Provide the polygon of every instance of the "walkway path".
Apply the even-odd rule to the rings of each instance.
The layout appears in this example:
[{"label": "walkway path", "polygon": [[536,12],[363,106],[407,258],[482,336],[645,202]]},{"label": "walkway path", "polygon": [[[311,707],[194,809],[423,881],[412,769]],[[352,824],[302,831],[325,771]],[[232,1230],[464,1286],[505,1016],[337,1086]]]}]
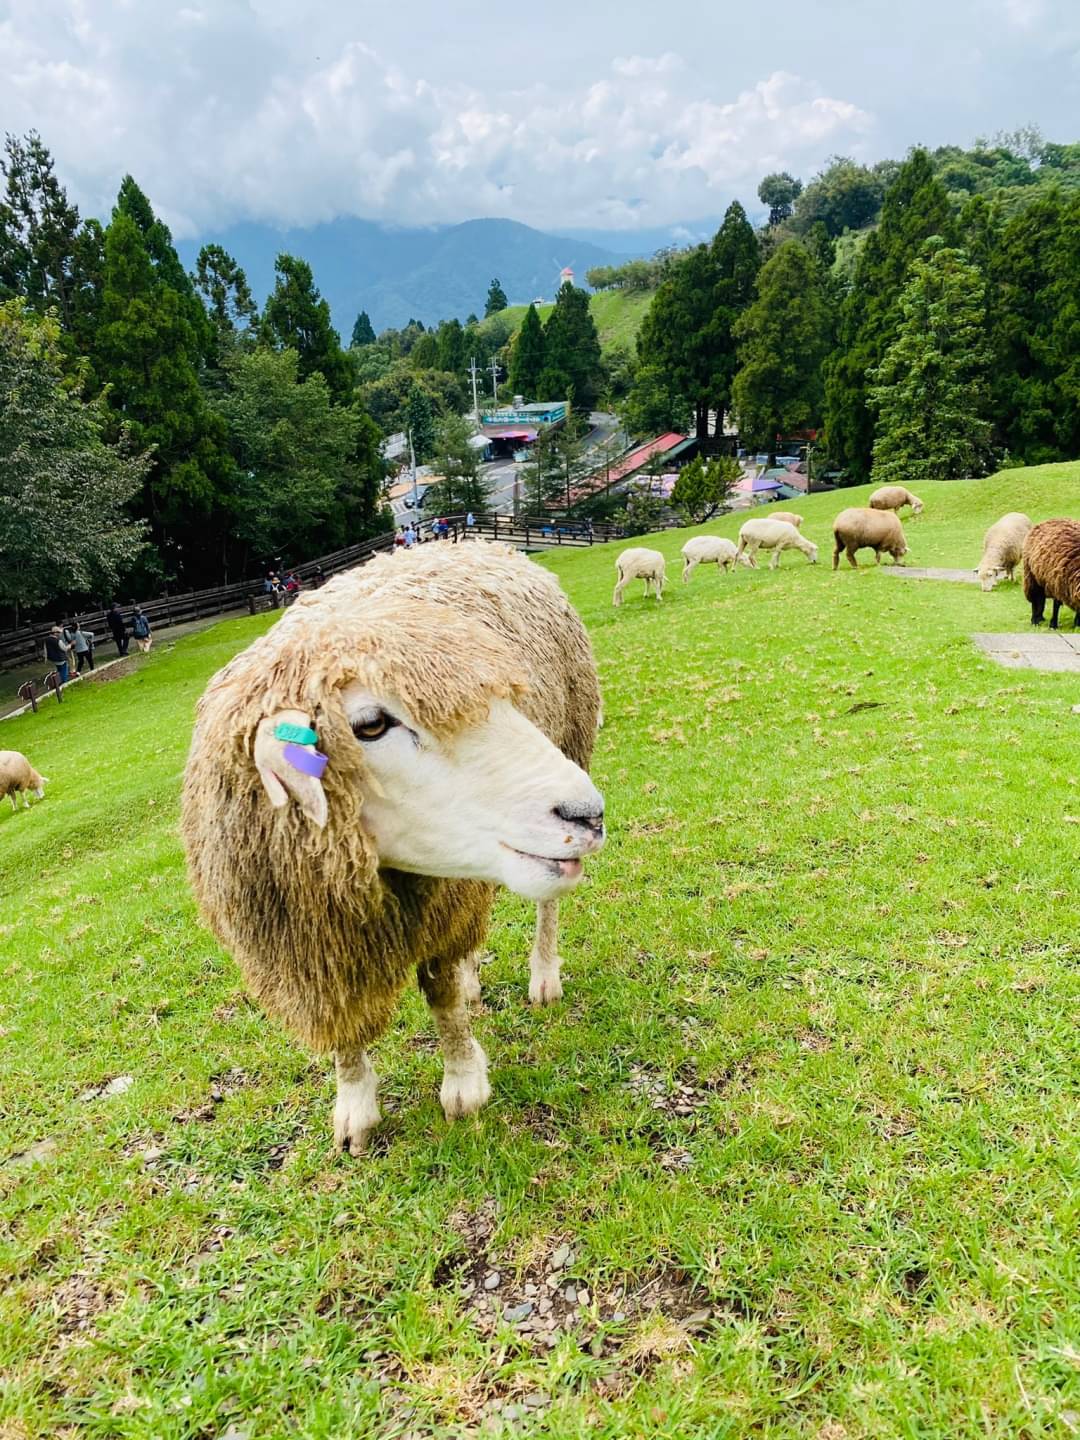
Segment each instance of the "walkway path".
[{"label": "walkway path", "polygon": [[977,647],[1000,665],[1010,668],[1030,668],[1044,671],[1080,673],[1080,631],[1068,634],[1031,630],[1022,632],[994,634],[978,633],[972,637]]},{"label": "walkway path", "polygon": [[926,579],[978,584],[979,580],[976,572],[972,569],[934,568],[925,568],[898,566],[883,566],[882,569],[889,574],[911,579]]}]

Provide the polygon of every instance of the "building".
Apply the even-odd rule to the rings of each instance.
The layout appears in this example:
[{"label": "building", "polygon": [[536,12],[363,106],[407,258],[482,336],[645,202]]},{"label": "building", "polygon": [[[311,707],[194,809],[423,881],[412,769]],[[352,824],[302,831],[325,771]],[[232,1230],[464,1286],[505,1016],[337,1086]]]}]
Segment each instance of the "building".
[{"label": "building", "polygon": [[564,267],[560,273],[557,290],[562,288],[563,285],[567,284],[574,285],[575,281],[574,271],[569,267]]}]

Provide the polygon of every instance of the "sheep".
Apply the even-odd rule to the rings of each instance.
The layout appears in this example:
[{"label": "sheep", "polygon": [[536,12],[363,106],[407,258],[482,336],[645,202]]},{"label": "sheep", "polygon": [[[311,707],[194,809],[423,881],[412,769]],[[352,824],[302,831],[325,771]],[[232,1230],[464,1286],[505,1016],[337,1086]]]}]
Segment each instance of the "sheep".
[{"label": "sheep", "polygon": [[911,506],[913,516],[917,516],[924,511],[924,502],[903,486],[894,485],[881,487],[870,495],[868,505],[870,509],[899,512],[906,504]]},{"label": "sheep", "polygon": [[1015,567],[1021,563],[1024,542],[1032,527],[1032,522],[1028,516],[1020,512],[1009,512],[988,529],[984,538],[983,553],[977,572],[983,592],[990,592],[1003,575],[1011,582],[1014,577]]},{"label": "sheep", "polygon": [[1024,573],[1023,585],[1025,598],[1031,603],[1031,624],[1041,624],[1045,616],[1045,601],[1048,596],[1052,602],[1051,629],[1058,629],[1059,607],[1063,604],[1074,610],[1074,630],[1080,620],[1080,523],[1066,519],[1052,519],[1033,526],[1024,541],[1022,554]]},{"label": "sheep", "polygon": [[857,569],[856,551],[861,548],[871,548],[875,550],[876,563],[880,564],[880,554],[882,550],[891,555],[899,562],[908,552],[902,526],[895,512],[856,507],[852,507],[839,512],[833,523],[834,541],[833,570],[837,570],[841,551],[845,551],[850,565]]},{"label": "sheep", "polygon": [[[476,1112],[490,1097],[485,1053],[471,1035],[466,1002],[480,995],[474,957],[484,937],[498,883],[538,903],[538,924],[530,962],[529,1000],[538,1006],[562,997],[557,938],[558,897],[578,884],[584,859],[604,844],[603,799],[586,774],[601,709],[596,668],[586,631],[553,576],[506,546],[479,542],[454,549],[432,546],[374,560],[300,597],[275,626],[217,673],[200,699],[183,786],[181,821],[192,887],[205,923],[238,961],[257,1000],[314,1051],[334,1054],[337,1078],[334,1132],[338,1148],[359,1153],[380,1118],[368,1046],[387,1028],[408,975],[415,970],[439,1034],[445,1066],[440,1099],[447,1118]],[[307,741],[307,726],[317,732],[319,753]]]},{"label": "sheep", "polygon": [[740,528],[738,554],[746,553],[750,565],[756,569],[756,553],[759,548],[771,549],[773,552],[769,568],[777,569],[782,551],[787,548],[796,548],[803,552],[812,564],[817,564],[818,547],[801,535],[795,527],[786,521],[771,518],[747,520]]},{"label": "sheep", "polygon": [[745,554],[739,555],[734,542],[726,538],[710,535],[701,535],[692,538],[686,542],[682,548],[684,563],[681,580],[685,583],[698,564],[715,563],[723,570],[734,569],[737,564],[750,565],[750,558]]},{"label": "sheep", "polygon": [[804,518],[803,516],[794,512],[776,511],[770,510],[768,518],[788,523],[793,525],[797,528],[801,528]]},{"label": "sheep", "polygon": [[648,548],[632,547],[621,552],[615,563],[617,581],[613,596],[613,605],[621,606],[623,589],[634,579],[639,578],[644,581],[644,594],[647,599],[651,589],[659,603],[662,597],[661,593],[666,583],[666,564],[664,556],[659,552]]},{"label": "sheep", "polygon": [[39,800],[44,799],[44,787],[48,780],[35,769],[21,752],[10,750],[0,750],[0,800],[6,795],[10,799],[13,812],[18,809],[16,795],[21,792],[25,809],[30,807],[29,791],[33,791]]}]

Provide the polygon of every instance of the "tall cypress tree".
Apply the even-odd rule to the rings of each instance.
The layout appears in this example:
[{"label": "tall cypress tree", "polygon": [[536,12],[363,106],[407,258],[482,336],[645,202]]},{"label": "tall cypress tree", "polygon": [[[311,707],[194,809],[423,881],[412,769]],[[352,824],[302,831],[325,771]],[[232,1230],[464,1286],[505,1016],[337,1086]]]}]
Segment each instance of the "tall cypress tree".
[{"label": "tall cypress tree", "polygon": [[566,282],[560,289],[553,309],[544,327],[545,361],[539,384],[547,399],[570,394],[575,408],[592,410],[598,397],[602,373],[600,344],[597,329],[590,312],[588,292]]},{"label": "tall cypress tree", "polygon": [[508,299],[499,280],[495,277],[490,284],[485,303],[485,318],[506,309],[508,305]]},{"label": "tall cypress tree", "polygon": [[310,264],[297,257],[284,253],[276,256],[276,284],[265,305],[260,330],[260,339],[279,348],[292,348],[298,352],[300,374],[303,379],[317,371],[323,375],[335,400],[346,404],[353,396],[353,368],[342,348],[338,334],[332,325],[329,306],[315,285]]},{"label": "tall cypress tree", "polygon": [[544,370],[545,356],[545,342],[544,331],[535,305],[529,304],[522,325],[513,342],[510,359],[509,376],[513,391],[530,399],[537,398],[540,377]]},{"label": "tall cypress tree", "polygon": [[221,338],[235,337],[239,331],[251,329],[258,320],[258,312],[243,269],[220,245],[213,244],[201,247],[196,264],[196,288],[204,298],[208,313]]},{"label": "tall cypress tree", "polygon": [[351,347],[358,348],[374,343],[376,339],[376,335],[369,317],[366,311],[361,311],[354,324],[351,339]]},{"label": "tall cypress tree", "polygon": [[874,439],[874,415],[868,399],[871,372],[879,366],[889,345],[895,337],[900,318],[899,298],[913,262],[930,236],[939,236],[948,244],[955,238],[955,226],[944,189],[934,176],[930,158],[924,150],[915,150],[898,172],[886,194],[878,230],[868,237],[857,265],[853,285],[842,306],[839,328],[839,345],[826,371],[826,427],[829,451],[856,484],[869,479]]},{"label": "tall cypress tree", "polygon": [[436,333],[438,368],[454,374],[460,374],[465,367],[467,359],[464,346],[464,332],[460,321],[455,318],[441,323]]}]

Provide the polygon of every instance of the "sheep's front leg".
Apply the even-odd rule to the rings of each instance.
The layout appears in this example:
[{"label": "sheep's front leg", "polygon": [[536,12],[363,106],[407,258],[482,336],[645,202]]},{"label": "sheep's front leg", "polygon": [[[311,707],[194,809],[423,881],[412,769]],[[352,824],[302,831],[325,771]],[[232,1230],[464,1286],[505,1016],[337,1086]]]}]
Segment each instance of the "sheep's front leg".
[{"label": "sheep's front leg", "polygon": [[466,962],[460,960],[446,961],[440,957],[422,964],[418,973],[419,983],[431,1010],[439,1037],[444,1061],[444,1075],[439,1097],[447,1120],[475,1113],[487,1103],[491,1096],[485,1052],[472,1035],[467,1008],[467,984],[463,980]]},{"label": "sheep's front leg", "polygon": [[460,981],[462,997],[466,1004],[479,1004],[482,997],[479,975],[479,968],[482,954],[481,950],[475,950],[460,961]]},{"label": "sheep's front leg", "polygon": [[364,1048],[335,1052],[335,1063],[337,1082],[337,1095],[334,1113],[334,1135],[337,1148],[356,1155],[363,1151],[373,1129],[379,1124],[381,1117],[377,1101],[377,1077]]},{"label": "sheep's front leg", "polygon": [[561,999],[564,994],[560,976],[561,962],[557,949],[558,929],[558,900],[545,900],[538,902],[536,931],[533,948],[530,957],[530,975],[529,998],[531,1004],[538,1005],[551,1004]]}]

